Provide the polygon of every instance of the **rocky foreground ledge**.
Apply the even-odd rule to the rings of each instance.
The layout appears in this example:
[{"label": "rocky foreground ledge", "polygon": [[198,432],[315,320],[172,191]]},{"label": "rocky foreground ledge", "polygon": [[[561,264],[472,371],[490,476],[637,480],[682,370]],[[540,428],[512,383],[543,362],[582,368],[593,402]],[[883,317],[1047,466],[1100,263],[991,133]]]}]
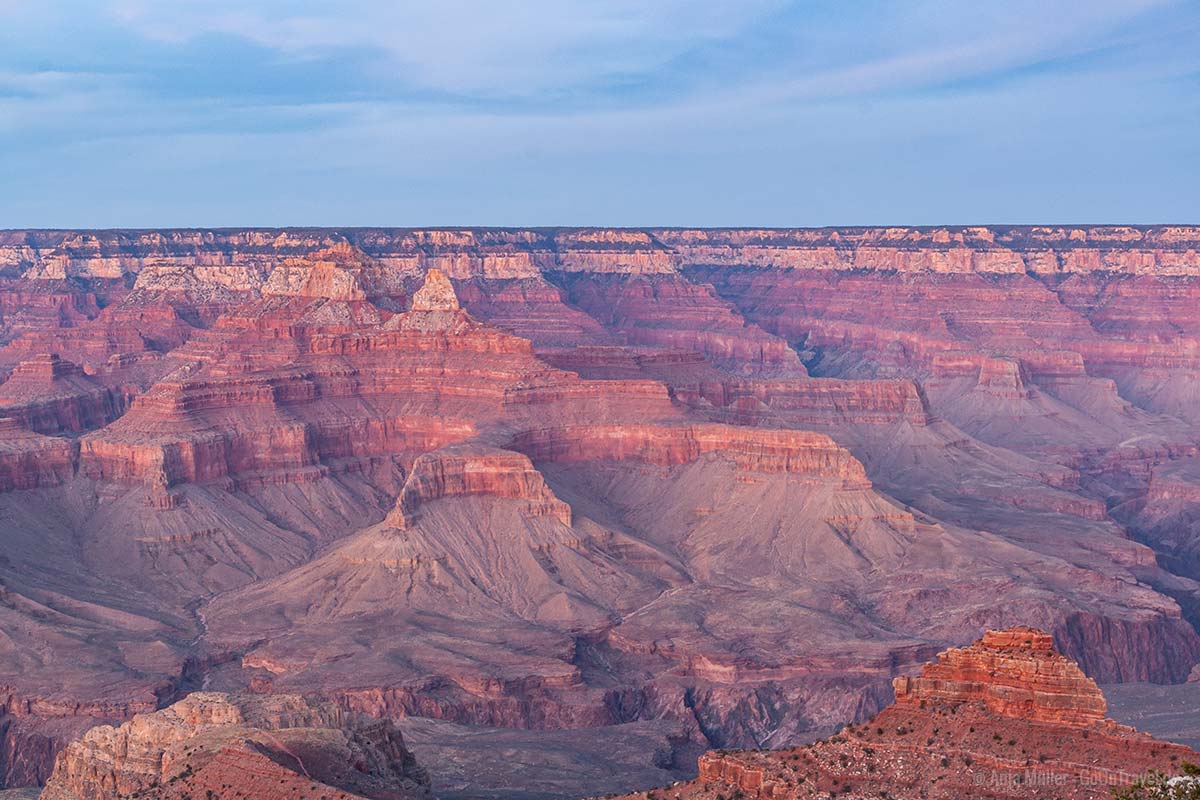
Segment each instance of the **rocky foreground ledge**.
[{"label": "rocky foreground ledge", "polygon": [[700,757],[697,780],[626,797],[662,800],[712,800],[731,797],[768,800],[795,800],[799,798],[926,798],[930,800],[1054,798],[1058,800],[1100,800],[1150,770],[1175,775],[1188,763],[1200,763],[1200,753],[1182,745],[1165,742],[1105,718],[1106,700],[1097,685],[1073,662],[1054,651],[1051,635],[1033,628],[1018,627],[988,632],[971,646],[945,650],[917,676],[895,679],[897,702],[861,726],[850,726],[831,738],[801,747],[774,751],[711,751]]},{"label": "rocky foreground ledge", "polygon": [[119,727],[97,726],[59,754],[51,778],[40,796],[46,800],[112,800],[135,797],[147,800],[177,800],[203,798],[270,800],[377,798],[381,800],[416,800],[430,797],[429,778],[405,746],[400,732],[391,722],[361,718],[330,704],[291,695],[239,696],[199,691],[163,710],[137,716]]}]

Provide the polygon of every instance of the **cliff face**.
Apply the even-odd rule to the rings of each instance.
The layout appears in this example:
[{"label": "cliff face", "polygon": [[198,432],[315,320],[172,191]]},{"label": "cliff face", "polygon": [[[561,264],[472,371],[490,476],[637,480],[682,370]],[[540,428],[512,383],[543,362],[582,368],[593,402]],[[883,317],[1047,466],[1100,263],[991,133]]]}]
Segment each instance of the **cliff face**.
[{"label": "cliff face", "polygon": [[[191,263],[211,268],[243,263],[266,276],[261,266],[278,256],[299,258],[351,245],[395,272],[441,269],[451,277],[525,277],[548,270],[601,273],[670,274],[683,264],[739,265],[796,269],[1015,274],[1118,272],[1130,274],[1197,275],[1200,229],[1195,226],[989,227],[920,228],[724,229],[416,230],[360,229],[343,231],[305,230],[102,232],[6,232],[0,262],[41,280],[74,277],[109,279]],[[237,282],[231,288],[250,288],[251,282]]]},{"label": "cliff face", "polygon": [[66,481],[73,473],[73,448],[71,443],[60,438],[42,435],[29,430],[17,419],[0,417],[0,485],[6,489],[31,489],[47,486],[56,486]]},{"label": "cliff face", "polygon": [[418,457],[397,501],[385,522],[401,529],[408,528],[414,523],[422,505],[436,500],[477,495],[525,501],[528,514],[551,517],[569,526],[571,520],[570,507],[555,496],[527,457],[517,453],[491,448],[467,445],[449,447]]},{"label": "cliff face", "polygon": [[1085,679],[1077,666],[1054,651],[1050,634],[1022,627],[988,632],[972,646],[945,651],[916,678],[897,678],[897,703],[860,726],[851,726],[831,738],[801,748],[766,752],[710,751],[699,758],[699,779],[635,797],[664,796],[689,800],[733,796],[779,800],[834,797],[900,797],[957,798],[980,795],[998,798],[1054,797],[1074,800],[1111,797],[1110,787],[1121,787],[1152,768],[1172,775],[1200,755],[1182,745],[1162,742],[1104,718],[1104,698],[1095,684]]},{"label": "cliff face", "polygon": [[[440,229],[0,232],[0,681],[13,698],[0,715],[0,773],[8,783],[44,781],[56,751],[94,721],[117,722],[203,686],[235,692],[313,692],[375,716],[422,714],[467,724],[566,729],[665,719],[695,746],[778,746],[874,713],[890,698],[890,679],[981,629],[1025,621],[1050,631],[1091,680],[1183,681],[1200,658],[1196,514],[1200,368],[1200,228],[1119,226],[780,230]],[[1027,657],[996,642],[986,659],[931,667],[925,688],[1000,711],[1010,706],[1057,724],[1085,725],[1096,706],[1075,704],[1086,680],[1064,667],[1030,695],[981,683],[984,673],[1026,680]],[[240,749],[224,756],[256,775],[269,767]]]},{"label": "cliff face", "polygon": [[747,430],[725,425],[659,426],[629,424],[621,426],[588,426],[533,430],[520,434],[510,445],[539,462],[636,461],[663,466],[674,466],[693,461],[707,454],[716,454],[751,472],[806,474],[815,479],[838,481],[849,487],[868,488],[870,484],[860,463],[825,435],[790,431]]},{"label": "cliff face", "polygon": [[940,654],[936,662],[927,665],[919,677],[902,676],[895,679],[894,686],[897,706],[929,704],[950,705],[968,703],[981,704],[989,713],[1033,721],[1075,726],[1085,726],[1103,719],[1106,708],[1103,696],[1095,682],[1085,676],[1077,665],[1055,652],[1051,635],[1031,628],[1013,628],[1000,631],[988,631],[974,646],[948,650]]},{"label": "cliff face", "polygon": [[181,798],[217,789],[221,796],[255,798],[369,797],[396,800],[430,797],[429,778],[405,747],[401,733],[390,723],[358,718],[326,703],[317,703],[297,696],[241,697],[200,691],[163,710],[136,716],[119,727],[101,726],[92,729],[58,755],[53,772],[41,796],[47,800],[103,800],[130,797]]},{"label": "cliff face", "polygon": [[732,264],[812,270],[861,270],[934,273],[1037,274],[1109,272],[1161,275],[1196,275],[1200,230],[1197,226],[1102,226],[1083,228],[1032,226],[993,228],[979,226],[951,228],[862,228],[795,230],[656,231],[659,240],[677,250],[685,263],[724,265]]}]

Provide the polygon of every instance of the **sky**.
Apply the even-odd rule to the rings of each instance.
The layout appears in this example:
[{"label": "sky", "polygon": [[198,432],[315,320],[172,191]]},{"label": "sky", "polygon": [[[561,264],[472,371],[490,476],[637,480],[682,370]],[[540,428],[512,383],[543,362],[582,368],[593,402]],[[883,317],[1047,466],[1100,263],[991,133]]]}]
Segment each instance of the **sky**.
[{"label": "sky", "polygon": [[890,224],[1200,223],[1200,3],[1195,0],[279,0],[0,0],[0,228],[43,227],[562,225],[795,226]]}]

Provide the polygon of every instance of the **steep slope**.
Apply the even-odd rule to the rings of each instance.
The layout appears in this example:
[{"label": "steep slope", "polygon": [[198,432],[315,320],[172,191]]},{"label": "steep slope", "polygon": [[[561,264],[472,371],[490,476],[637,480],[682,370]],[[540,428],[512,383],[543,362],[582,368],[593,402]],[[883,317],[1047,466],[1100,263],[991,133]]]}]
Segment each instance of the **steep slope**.
[{"label": "steep slope", "polygon": [[1110,787],[1126,785],[1150,768],[1173,774],[1200,755],[1183,745],[1162,742],[1105,718],[1105,699],[1095,683],[1086,678],[1076,665],[1053,651],[1050,635],[1029,627],[990,631],[970,647],[945,651],[918,676],[896,678],[896,703],[862,725],[849,727],[831,738],[801,748],[768,752],[710,752],[699,758],[699,779],[631,797],[688,798],[744,797],[789,800],[796,798],[960,797],[1096,799],[1110,797]]},{"label": "steep slope", "polygon": [[[858,461],[823,434],[661,423],[531,429],[514,436],[503,450],[480,443],[455,444],[417,458],[389,516],[297,570],[217,599],[205,609],[210,647],[239,654],[240,669],[229,664],[211,675],[217,686],[321,690],[375,714],[421,714],[464,722],[525,727],[579,727],[666,716],[689,724],[693,740],[727,745],[783,742],[875,711],[887,697],[880,687],[898,666],[915,663],[932,651],[928,640],[954,641],[979,624],[1000,624],[1022,616],[1070,631],[1077,615],[1101,618],[1117,612],[1098,598],[1116,585],[1065,562],[1028,557],[1018,582],[1010,569],[1018,548],[998,536],[933,523],[875,491]],[[1130,627],[1147,635],[1161,622],[1180,647],[1191,647],[1186,626],[1154,592],[1125,587],[1120,601],[1142,617]]]}]

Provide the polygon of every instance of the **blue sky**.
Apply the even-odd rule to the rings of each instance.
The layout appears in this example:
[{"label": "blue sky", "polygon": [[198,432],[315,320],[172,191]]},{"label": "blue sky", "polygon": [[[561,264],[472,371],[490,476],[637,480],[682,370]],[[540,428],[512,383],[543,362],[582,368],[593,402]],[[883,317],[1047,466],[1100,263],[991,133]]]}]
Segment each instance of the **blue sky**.
[{"label": "blue sky", "polygon": [[286,225],[758,225],[1153,222],[1200,222],[1200,4],[1194,0],[834,0],[393,0],[0,0],[0,227],[128,227]]}]

